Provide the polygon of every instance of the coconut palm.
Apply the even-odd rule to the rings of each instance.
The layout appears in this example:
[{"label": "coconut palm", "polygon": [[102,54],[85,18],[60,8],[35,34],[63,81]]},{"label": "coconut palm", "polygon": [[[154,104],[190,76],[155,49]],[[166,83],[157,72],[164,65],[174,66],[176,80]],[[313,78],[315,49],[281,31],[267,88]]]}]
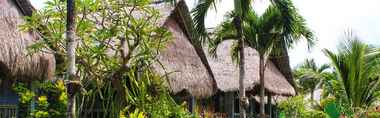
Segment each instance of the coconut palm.
[{"label": "coconut palm", "polygon": [[354,108],[364,108],[370,105],[374,102],[379,95],[375,93],[379,86],[379,81],[380,57],[380,52],[379,48],[372,47],[362,42],[356,37],[351,34],[353,33],[348,33],[347,38],[340,46],[337,53],[335,53],[327,49],[322,50],[329,59],[330,59],[332,66],[336,72],[337,78],[341,84],[343,90],[344,98],[340,98]]},{"label": "coconut palm", "polygon": [[[303,36],[308,42],[309,46],[313,45],[314,41],[313,35],[309,29],[306,26],[303,19],[296,11],[294,7],[290,1],[285,2],[281,2],[281,4],[287,4],[286,7],[281,9],[288,9],[288,13],[283,13],[280,8],[276,7],[276,5],[271,5],[262,16],[259,17],[252,9],[248,11],[247,15],[243,22],[243,34],[244,40],[248,46],[257,50],[259,54],[260,62],[259,61],[260,93],[260,112],[260,116],[263,117],[265,113],[264,108],[264,95],[265,91],[264,84],[264,74],[267,61],[269,57],[285,54],[283,50],[287,50],[289,48]],[[234,39],[236,30],[233,27],[232,17],[235,15],[232,12],[229,16],[230,19],[224,22],[216,29],[215,38],[210,44],[210,53],[215,55],[215,51],[218,45],[225,40]],[[232,55],[234,60],[239,57],[238,52],[238,46],[234,45],[236,46],[232,50]]]},{"label": "coconut palm", "polygon": [[329,65],[328,64],[324,64],[318,67],[314,60],[315,59],[306,59],[304,63],[295,70],[294,74],[297,79],[298,79],[298,83],[300,86],[303,92],[310,92],[311,96],[310,98],[313,102],[314,100],[314,91],[319,88],[321,87],[322,83],[327,76],[329,76],[330,72],[325,71],[329,68]]},{"label": "coconut palm", "polygon": [[[240,55],[239,62],[239,94],[240,100],[239,104],[240,112],[240,118],[245,118],[246,116],[246,111],[244,106],[248,105],[248,101],[245,95],[245,88],[243,84],[243,80],[245,73],[244,66],[245,64],[243,60],[244,60],[244,46],[243,35],[242,20],[245,16],[247,12],[245,11],[249,11],[251,7],[250,7],[252,0],[234,0],[234,10],[233,10],[235,14],[233,19],[233,27],[236,31],[235,33],[237,37],[238,41],[238,49],[241,56]],[[195,23],[195,29],[199,35],[198,35],[200,39],[202,42],[206,41],[207,37],[207,32],[205,26],[205,18],[209,9],[216,4],[217,0],[199,0],[197,5],[193,11],[194,17],[193,19]]]}]

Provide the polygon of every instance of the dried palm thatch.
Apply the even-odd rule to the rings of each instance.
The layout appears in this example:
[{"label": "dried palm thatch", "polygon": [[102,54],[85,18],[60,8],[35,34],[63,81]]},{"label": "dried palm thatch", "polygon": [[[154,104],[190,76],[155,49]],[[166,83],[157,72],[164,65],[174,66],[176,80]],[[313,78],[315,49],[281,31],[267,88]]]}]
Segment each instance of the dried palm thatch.
[{"label": "dried palm thatch", "polygon": [[[213,57],[207,53],[209,62],[212,70],[213,70],[218,89],[223,92],[237,91],[239,87],[238,73],[239,73],[237,64],[232,61],[230,50],[233,44],[233,40],[229,40],[221,43],[218,47],[216,52],[218,57]],[[274,94],[279,95],[283,95],[287,96],[296,94],[294,88],[288,83],[286,79],[283,75],[270,60],[268,63],[265,72],[265,87],[268,92]],[[257,51],[251,48],[247,47],[246,46],[245,50],[246,59],[245,57],[246,66],[245,64],[246,74],[244,82],[247,91],[254,90],[255,86],[259,84],[259,59]]]},{"label": "dried palm thatch", "polygon": [[270,60],[272,61],[279,70],[285,77],[290,84],[294,87],[296,86],[294,81],[292,71],[290,65],[288,53],[287,48],[283,47],[282,50],[281,55],[273,56],[271,56]]},{"label": "dried palm thatch", "polygon": [[163,17],[159,21],[163,27],[165,27],[172,33],[173,39],[171,42],[169,42],[166,48],[160,52],[158,58],[164,68],[158,64],[153,65],[157,72],[168,77],[170,89],[175,94],[180,93],[185,91],[191,95],[198,98],[202,98],[210,96],[215,93],[215,82],[212,76],[211,70],[207,65],[206,57],[202,60],[198,55],[199,51],[203,50],[197,50],[193,45],[192,39],[193,40],[191,27],[191,17],[185,2],[182,0],[175,4],[175,6],[166,3],[156,4],[154,7],[158,9]]},{"label": "dried palm thatch", "polygon": [[17,80],[26,81],[38,79],[49,79],[53,78],[54,71],[55,67],[55,60],[53,54],[43,53],[37,53],[29,55],[27,52],[27,47],[31,45],[40,38],[36,33],[32,32],[24,32],[19,30],[18,26],[24,23],[24,16],[31,15],[33,8],[28,0],[2,0],[0,3],[0,28],[1,26],[0,33],[0,75],[6,78],[19,79]]}]

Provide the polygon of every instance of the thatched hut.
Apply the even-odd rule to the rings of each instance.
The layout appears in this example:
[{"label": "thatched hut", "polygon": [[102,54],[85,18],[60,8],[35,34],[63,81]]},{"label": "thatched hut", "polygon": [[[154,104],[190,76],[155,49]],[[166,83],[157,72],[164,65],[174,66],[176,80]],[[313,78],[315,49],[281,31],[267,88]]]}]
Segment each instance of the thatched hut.
[{"label": "thatched hut", "polygon": [[0,104],[14,104],[17,102],[17,98],[16,94],[11,91],[11,85],[14,81],[18,81],[29,82],[32,80],[38,80],[49,79],[53,78],[55,62],[54,55],[46,53],[42,53],[28,54],[27,48],[40,38],[35,32],[29,32],[21,31],[18,26],[24,23],[24,16],[29,16],[32,14],[33,8],[28,0],[1,0],[0,3],[0,45],[0,82],[1,86],[0,91]]},{"label": "thatched hut", "polygon": [[[228,41],[224,42],[218,47],[217,52],[218,58],[212,58],[205,47],[203,50],[201,45],[193,36],[193,24],[191,20],[190,14],[186,6],[185,2],[181,0],[173,6],[164,3],[156,4],[155,8],[159,9],[163,17],[159,22],[162,26],[167,28],[174,36],[174,40],[169,44],[165,50],[160,53],[159,59],[165,68],[164,70],[156,65],[157,71],[163,75],[168,73],[169,84],[173,93],[191,103],[189,108],[194,109],[194,105],[195,103],[199,112],[227,112],[228,116],[230,116],[237,112],[238,104],[237,100],[238,82],[238,66],[232,61],[230,51],[233,41]],[[265,87],[267,91],[267,95],[286,96],[290,96],[295,94],[295,91],[291,84],[288,82],[284,72],[280,71],[279,66],[269,61],[265,73]],[[258,72],[259,58],[256,50],[246,47],[246,72],[245,85],[246,89],[250,95],[255,95],[258,90],[257,88],[259,83]],[[253,96],[251,101],[255,101]]]},{"label": "thatched hut", "polygon": [[[239,73],[238,64],[234,63],[231,57],[231,49],[234,43],[238,43],[233,40],[228,40],[221,43],[218,47],[216,51],[216,57],[214,57],[208,53],[207,48],[205,50],[211,68],[215,77],[215,80],[217,84],[218,93],[215,98],[216,102],[215,104],[219,105],[224,104],[223,106],[216,106],[220,108],[215,112],[227,112],[229,116],[233,115],[238,112],[238,98],[237,94],[239,86]],[[257,103],[254,97],[258,91],[259,77],[259,60],[258,53],[256,50],[249,47],[245,47],[245,58],[246,66],[245,64],[246,74],[244,80],[244,85],[249,96],[252,96],[250,99],[251,103],[251,108],[249,109],[253,112],[255,108],[259,108],[254,104]],[[287,80],[284,76],[272,62],[268,61],[265,72],[265,77],[264,77],[266,93],[269,98],[274,95],[279,96],[288,96],[295,95],[295,91],[291,84]]]},{"label": "thatched hut", "polygon": [[[232,39],[227,41],[223,42],[218,46],[217,51],[217,55],[215,58],[207,53],[207,50],[205,50],[212,70],[214,74],[218,89],[223,92],[227,92],[238,91],[239,83],[238,75],[239,73],[238,65],[232,61],[231,55],[230,51],[234,42]],[[268,61],[265,72],[265,85],[266,91],[272,94],[288,96],[295,95],[295,91],[293,87],[289,84],[284,76],[271,61]],[[254,90],[255,86],[259,84],[259,61],[258,52],[254,49],[246,47],[245,56],[246,54],[245,63],[246,61],[245,70],[246,68],[245,84],[246,90],[249,91]]]},{"label": "thatched hut", "polygon": [[173,94],[181,96],[182,98],[193,97],[200,99],[211,96],[215,93],[215,82],[212,76],[211,69],[207,66],[207,62],[206,58],[202,59],[198,56],[201,50],[197,50],[193,45],[193,33],[191,19],[189,11],[186,5],[185,1],[181,0],[174,5],[167,3],[154,4],[154,7],[159,10],[162,16],[159,20],[160,25],[166,28],[171,32],[173,37],[172,41],[167,44],[166,48],[160,51],[158,58],[163,67],[158,64],[154,65],[155,70],[162,75],[167,75],[168,83],[171,90]]}]

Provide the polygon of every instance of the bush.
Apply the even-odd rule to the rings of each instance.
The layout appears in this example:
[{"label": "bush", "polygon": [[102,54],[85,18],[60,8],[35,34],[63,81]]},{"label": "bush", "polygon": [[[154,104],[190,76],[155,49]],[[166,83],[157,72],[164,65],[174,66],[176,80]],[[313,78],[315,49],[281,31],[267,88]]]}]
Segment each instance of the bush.
[{"label": "bush", "polygon": [[368,112],[367,114],[367,118],[380,118],[380,112]]},{"label": "bush", "polygon": [[296,97],[291,97],[284,101],[279,104],[279,109],[286,114],[284,115],[287,116],[294,118],[299,118],[303,116],[305,116],[305,104],[304,97],[302,96],[294,96]]},{"label": "bush", "polygon": [[289,98],[285,101],[284,101],[279,104],[279,109],[285,114],[286,118],[328,118],[327,114],[322,111],[314,110],[310,110],[305,108],[305,104],[309,103],[305,101],[303,96],[296,96],[294,97]]},{"label": "bush", "polygon": [[[48,81],[50,82],[45,82],[33,81],[32,86],[36,88],[32,91],[29,86],[25,84],[21,83],[18,83],[13,86],[13,90],[21,97],[19,99],[20,103],[19,108],[23,110],[23,112],[20,112],[19,116],[22,117],[31,118],[29,117],[38,118],[52,118],[65,117],[67,100],[66,90],[63,81],[58,81],[55,83]],[[32,107],[31,109],[32,103],[34,107],[32,112]]]},{"label": "bush", "polygon": [[328,118],[327,114],[321,111],[313,110],[309,111],[306,111],[303,117],[306,118]]}]

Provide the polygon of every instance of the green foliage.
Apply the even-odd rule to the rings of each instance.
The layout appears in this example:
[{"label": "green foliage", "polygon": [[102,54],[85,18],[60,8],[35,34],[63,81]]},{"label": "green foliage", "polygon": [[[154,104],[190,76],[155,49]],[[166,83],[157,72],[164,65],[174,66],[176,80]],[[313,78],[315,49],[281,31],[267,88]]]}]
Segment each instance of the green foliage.
[{"label": "green foliage", "polygon": [[[25,111],[19,113],[20,117],[24,117],[29,118],[29,117],[38,118],[50,118],[65,117],[66,106],[67,102],[66,91],[63,81],[58,81],[54,83],[52,82],[44,82],[34,81],[31,86],[32,86],[33,90],[32,90],[28,88],[32,88],[27,85],[22,83],[17,83],[13,88],[18,94],[20,97],[19,102],[20,100],[20,108],[24,110]],[[32,106],[36,106],[34,108],[30,107]]]},{"label": "green foliage", "polygon": [[[298,90],[301,94],[305,94],[310,93],[310,95],[314,94],[314,92],[316,89],[323,88],[327,79],[328,78],[333,74],[327,71],[326,71],[329,67],[329,65],[325,64],[324,64],[319,67],[317,65],[314,60],[315,59],[306,59],[304,63],[296,68],[293,73],[294,73],[297,85],[297,88]],[[314,97],[315,96],[310,96],[313,97]],[[314,100],[313,98],[311,99]]]},{"label": "green foliage", "polygon": [[[76,32],[78,45],[76,49],[76,59],[77,75],[81,81],[83,87],[76,99],[77,103],[77,112],[80,117],[85,117],[93,115],[100,117],[119,117],[120,112],[130,113],[138,109],[145,115],[155,117],[185,117],[190,115],[182,106],[178,105],[174,102],[169,94],[165,84],[164,78],[155,75],[151,65],[158,64],[157,55],[161,48],[165,48],[166,43],[170,41],[171,37],[171,33],[161,26],[157,26],[157,21],[160,17],[160,13],[155,9],[149,5],[153,1],[149,0],[76,0],[76,11]],[[30,47],[32,51],[42,51],[47,48],[56,55],[57,67],[57,76],[64,78],[66,67],[66,41],[64,36],[66,27],[63,21],[66,19],[66,0],[52,0],[47,2],[46,7],[27,18],[28,22],[21,27],[25,30],[33,30],[41,33],[43,40]]]},{"label": "green foliage", "polygon": [[288,98],[288,99],[280,103],[278,107],[284,114],[287,118],[328,118],[326,114],[324,112],[316,110],[311,110],[305,107],[306,103],[307,104],[309,103],[303,99],[306,99],[302,96],[296,96],[294,97]]},{"label": "green foliage", "polygon": [[[164,84],[161,78],[153,73],[148,71],[144,71],[140,79],[141,81],[136,80],[138,81],[133,82],[130,84],[131,88],[140,88],[138,89],[129,89],[128,93],[131,93],[129,98],[128,96],[128,99],[129,103],[127,107],[129,109],[139,109],[139,110],[144,112],[147,116],[156,117],[175,117],[188,118],[192,116],[186,111],[185,106],[176,105],[175,101],[171,98],[167,90],[163,85]],[[130,111],[134,111],[132,110],[127,110]]]},{"label": "green foliage", "polygon": [[130,117],[128,118],[145,118],[144,113],[143,112],[139,112],[137,108],[135,111],[136,112],[134,112],[129,115]]},{"label": "green foliage", "polygon": [[278,106],[281,111],[285,113],[285,116],[291,116],[293,118],[299,118],[304,116],[306,111],[305,107],[304,105],[306,104],[303,96],[297,96],[289,98],[288,99],[280,103],[279,106]]},{"label": "green foliage", "polygon": [[367,118],[380,118],[380,112],[368,112],[367,114]]},{"label": "green foliage", "polygon": [[322,112],[324,111],[311,110],[310,111],[306,111],[303,117],[306,118],[329,118],[326,113]]},{"label": "green foliage", "polygon": [[346,40],[342,44],[337,53],[335,53],[329,50],[325,49],[324,52],[329,58],[334,68],[337,79],[336,84],[340,91],[340,93],[336,93],[336,98],[353,108],[355,112],[359,109],[365,109],[378,99],[379,95],[375,93],[377,89],[378,91],[379,77],[378,71],[380,66],[380,52],[378,48],[371,47],[366,44],[362,42],[356,37],[349,33]]},{"label": "green foliage", "polygon": [[35,96],[35,94],[32,90],[28,89],[28,88],[25,84],[21,83],[18,83],[18,85],[14,86],[13,89],[15,91],[19,94],[20,97],[19,100],[21,103],[22,104],[26,104],[32,101],[34,96]]}]

